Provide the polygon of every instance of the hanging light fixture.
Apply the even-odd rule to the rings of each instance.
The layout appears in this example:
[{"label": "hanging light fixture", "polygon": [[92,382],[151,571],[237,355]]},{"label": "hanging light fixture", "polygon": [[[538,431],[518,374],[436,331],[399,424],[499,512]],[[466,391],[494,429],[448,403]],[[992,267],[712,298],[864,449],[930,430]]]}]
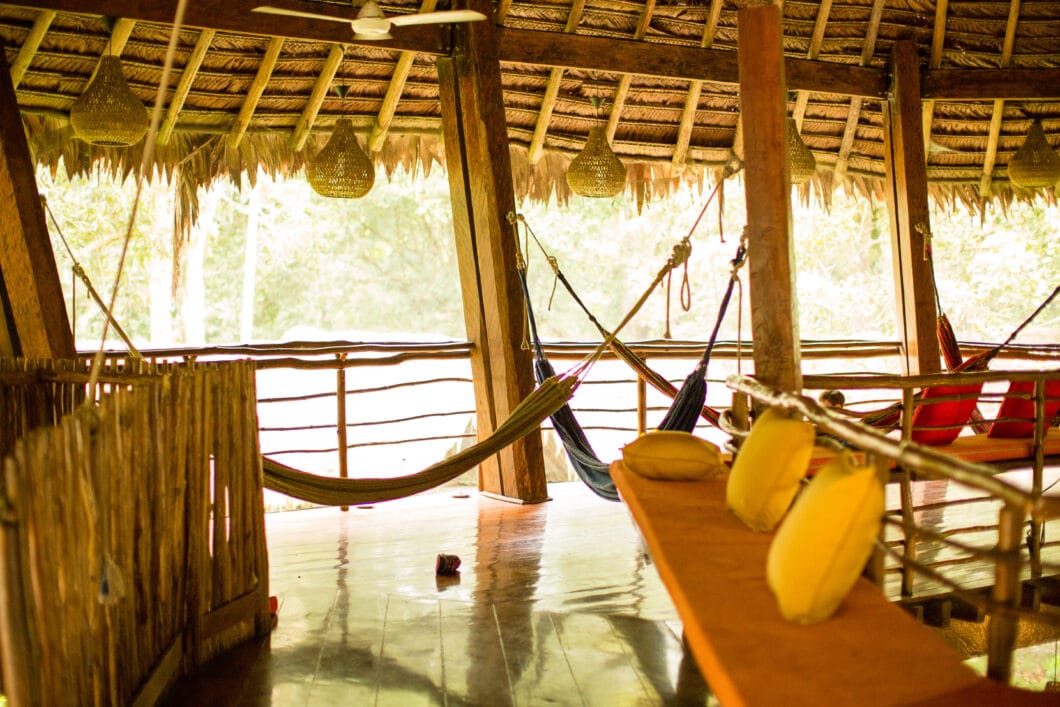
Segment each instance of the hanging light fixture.
[{"label": "hanging light fixture", "polygon": [[75,136],[94,145],[109,146],[128,146],[139,142],[147,132],[149,125],[149,116],[143,103],[130,89],[123,74],[120,58],[114,55],[105,55],[101,57],[95,78],[75,101],[70,112],[70,124]]},{"label": "hanging light fixture", "polygon": [[[374,184],[375,172],[373,163],[361,147],[349,119],[341,118],[336,123],[330,139],[327,143],[307,166],[306,175],[311,187],[320,195],[333,198],[360,198],[367,194]],[[343,99],[345,97],[346,86],[340,86],[335,89]]]},{"label": "hanging light fixture", "polygon": [[787,126],[787,147],[790,175],[792,184],[801,185],[810,179],[816,173],[816,161],[814,156],[801,138],[796,121],[792,118],[788,118],[786,122]]},{"label": "hanging light fixture", "polygon": [[1054,186],[1060,179],[1060,156],[1048,143],[1040,120],[1034,118],[1023,143],[1010,160],[1007,169],[1010,181],[1018,187],[1030,189]]},{"label": "hanging light fixture", "polygon": [[[580,196],[600,198],[614,197],[622,191],[627,181],[627,170],[610,147],[604,125],[595,125],[590,128],[584,148],[569,164],[566,174],[566,180],[572,191]],[[600,99],[594,96],[591,100],[598,113],[600,106]]]}]

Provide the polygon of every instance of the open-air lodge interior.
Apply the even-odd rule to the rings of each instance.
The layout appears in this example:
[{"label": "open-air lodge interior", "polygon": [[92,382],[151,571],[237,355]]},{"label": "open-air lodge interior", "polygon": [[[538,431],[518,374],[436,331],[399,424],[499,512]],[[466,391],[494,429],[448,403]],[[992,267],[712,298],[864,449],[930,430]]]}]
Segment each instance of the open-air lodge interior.
[{"label": "open-air lodge interior", "polygon": [[[1060,2],[671,0],[343,2],[339,0],[38,0],[0,5],[0,265],[2,301],[0,536],[0,692],[10,705],[107,704],[1057,704],[1057,661],[1034,689],[1012,685],[1015,656],[1028,646],[1056,646],[1060,621],[1060,496],[1050,490],[1059,477],[1060,343],[1020,343],[1019,332],[1056,303],[1060,272],[1002,342],[959,342],[938,304],[931,251],[932,204],[975,212],[1034,202],[1060,220]],[[322,196],[371,199],[375,173],[436,164],[446,171],[467,339],[443,344],[341,341],[137,351],[109,310],[105,287],[90,293],[108,316],[112,349],[77,350],[37,179],[38,169],[172,183],[175,255],[196,219],[201,191],[219,181],[252,182],[259,175],[305,177]],[[695,184],[706,204],[728,180],[742,181],[747,220],[718,320],[732,296],[751,300],[744,341],[623,342],[621,328],[688,257],[689,237],[680,238],[623,322],[600,322],[597,342],[539,341],[523,273],[518,205],[527,199],[563,205],[575,195],[648,203]],[[839,191],[887,204],[897,342],[809,342],[800,340],[792,237],[793,199],[828,201]],[[381,478],[350,459],[361,407],[350,380],[409,363],[466,363],[476,438],[419,471]],[[267,408],[310,399],[326,401],[334,474],[316,474],[265,447]],[[580,422],[579,391],[597,360],[623,364],[629,386],[616,394],[636,422],[616,459],[598,457]],[[807,374],[805,361],[889,357],[896,373]],[[268,399],[262,380],[326,375],[331,391]],[[561,442],[573,482],[548,478],[542,430]],[[280,493],[320,507],[265,517],[264,494]],[[739,375],[706,378],[707,361],[747,358]],[[657,360],[679,359],[693,372],[681,381],[653,370]],[[413,393],[412,430],[434,394],[426,381]],[[471,472],[478,493],[444,484]]]}]

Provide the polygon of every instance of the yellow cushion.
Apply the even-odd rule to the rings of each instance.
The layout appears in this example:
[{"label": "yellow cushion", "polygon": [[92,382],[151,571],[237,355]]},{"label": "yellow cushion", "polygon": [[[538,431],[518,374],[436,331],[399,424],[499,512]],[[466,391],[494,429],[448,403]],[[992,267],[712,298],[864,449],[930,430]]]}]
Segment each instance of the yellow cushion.
[{"label": "yellow cushion", "polygon": [[770,546],[767,558],[766,577],[784,619],[806,624],[823,621],[833,614],[858,580],[870,556],[881,525],[884,509],[884,491],[873,466],[859,466],[849,453],[844,453],[818,471],[781,524]]},{"label": "yellow cushion", "polygon": [[690,433],[679,431],[665,431],[656,430],[647,433],[622,448],[623,460],[631,471],[648,478],[666,480],[693,480],[709,478],[719,473],[723,466],[719,447]]},{"label": "yellow cushion", "polygon": [[813,425],[801,419],[789,418],[782,413],[768,408],[753,424],[749,435],[737,453],[727,485],[726,498],[728,505],[742,521],[756,531],[769,531],[776,527],[789,507],[806,472],[813,449],[815,433]]}]

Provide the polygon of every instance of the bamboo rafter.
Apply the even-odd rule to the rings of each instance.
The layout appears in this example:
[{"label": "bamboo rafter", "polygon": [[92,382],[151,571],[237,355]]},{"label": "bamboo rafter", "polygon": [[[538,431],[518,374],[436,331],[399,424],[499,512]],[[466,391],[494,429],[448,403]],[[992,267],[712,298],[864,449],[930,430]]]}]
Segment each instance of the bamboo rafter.
[{"label": "bamboo rafter", "polygon": [[[832,0],[823,0],[819,6],[810,43],[805,57],[812,60],[818,57],[824,39],[832,4]],[[801,132],[803,120],[810,92],[801,90],[796,92],[796,100],[792,116],[795,120],[797,126]]]},{"label": "bamboo rafter", "polygon": [[[684,168],[687,157],[688,149],[701,93],[703,81],[693,80],[690,84],[683,106],[676,143],[671,163],[673,168],[680,170]],[[704,26],[700,44],[701,48],[709,49],[713,44],[723,3],[722,0],[712,0],[707,20]],[[737,121],[737,131],[739,127],[741,121]]]},{"label": "bamboo rafter", "polygon": [[[929,69],[937,69],[941,67],[942,54],[945,41],[946,27],[946,20],[948,12],[948,0],[938,0],[936,4],[934,25],[929,63]],[[923,126],[922,130],[924,138],[926,155],[930,145],[933,122],[935,101],[928,99],[923,102]]]},{"label": "bamboo rafter", "polygon": [[[994,167],[996,163],[997,151],[1004,108],[1004,99],[994,99],[986,153],[984,158],[983,171],[979,189],[981,198],[987,196],[992,192],[992,176]],[[1000,62],[1000,68],[1006,68],[1010,65],[1020,9],[1020,0],[1011,0]]]},{"label": "bamboo rafter", "polygon": [[[840,182],[847,172],[849,156],[852,149],[863,102],[863,98],[855,95],[851,100],[835,168],[835,179]],[[875,52],[875,47],[883,12],[884,0],[874,0],[859,61],[862,66],[867,66]]]},{"label": "bamboo rafter", "polygon": [[[415,57],[416,52],[402,52],[399,57],[385,95],[368,140],[368,147],[370,152],[377,152],[383,147]],[[419,9],[420,13],[434,12],[437,4],[437,0],[423,0]]]},{"label": "bamboo rafter", "polygon": [[16,90],[29,67],[36,52],[47,31],[57,14],[55,11],[42,11],[37,17],[31,29],[10,68],[13,86]]},{"label": "bamboo rafter", "polygon": [[166,145],[169,141],[180,114],[211,43],[217,31],[210,29],[203,29],[190,56],[169,104],[166,115],[159,129],[157,140],[158,145]]},{"label": "bamboo rafter", "polygon": [[[616,89],[612,107],[609,116],[606,131],[608,142],[613,140],[617,127],[632,81],[632,74],[623,74]],[[655,6],[655,0],[646,0],[644,9],[638,22],[633,39],[638,40],[643,39],[650,24]]]},{"label": "bamboo rafter", "polygon": [[[544,143],[551,117],[557,101],[560,85],[565,69],[561,67],[554,67],[551,71],[542,101],[541,107],[529,148],[528,155],[529,160],[532,165],[537,164],[543,155]],[[580,21],[585,5],[585,0],[574,0],[568,16],[564,32],[569,34],[574,32]]]},{"label": "bamboo rafter", "polygon": [[253,116],[262,95],[275,67],[284,43],[284,38],[275,36],[270,38],[269,45],[260,63],[258,71],[247,92],[246,98],[228,136],[228,145],[233,148],[238,147]]},{"label": "bamboo rafter", "polygon": [[288,143],[291,149],[298,151],[304,147],[320,109],[337,73],[345,54],[345,49],[343,45],[334,45],[331,49],[322,69],[317,78],[305,107],[289,139]]}]

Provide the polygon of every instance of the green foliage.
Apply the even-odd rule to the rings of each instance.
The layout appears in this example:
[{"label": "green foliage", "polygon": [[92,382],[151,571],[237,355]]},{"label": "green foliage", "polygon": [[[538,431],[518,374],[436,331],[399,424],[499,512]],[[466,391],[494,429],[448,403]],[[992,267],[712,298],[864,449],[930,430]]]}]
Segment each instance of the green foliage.
[{"label": "green foliage", "polygon": [[[253,340],[277,340],[315,336],[376,339],[433,336],[460,339],[466,337],[446,175],[438,169],[428,176],[382,175],[366,199],[342,200],[319,198],[302,179],[279,182],[262,177],[241,193],[225,182],[202,196],[202,216],[182,254],[175,292],[171,292],[173,238],[172,187],[157,182],[145,187],[125,262],[115,315],[140,345],[186,344],[198,325],[209,343],[227,343],[240,339],[244,277],[253,273]],[[984,217],[939,210],[932,213],[933,246],[941,302],[961,340],[1001,341],[1057,285],[1060,269],[1060,225],[1055,206],[1012,204],[1005,213],[988,207]],[[568,206],[523,203],[518,210],[589,309],[605,327],[613,328],[632,307],[699,216],[708,194],[687,190],[645,205],[640,214],[629,200],[573,198]],[[800,334],[804,339],[897,338],[890,228],[883,204],[836,194],[829,211],[806,204],[793,204],[793,242]],[[725,183],[724,199],[716,198],[691,236],[692,254],[687,265],[688,311],[681,305],[684,266],[657,290],[621,335],[628,340],[663,338],[668,315],[673,338],[704,340],[715,322],[745,218],[741,180]],[[69,181],[59,171],[54,179],[43,171],[38,179],[68,241],[105,300],[109,300],[136,186],[103,178]],[[533,304],[543,339],[597,341],[600,333],[560,285],[534,240],[523,240]],[[745,268],[720,333],[721,339],[750,338],[750,296]],[[99,338],[103,317],[77,285],[77,337],[82,348]],[[1060,305],[1053,305],[1019,341],[1060,341]],[[60,274],[68,301],[73,302],[69,258],[52,227]],[[256,218],[257,236],[253,263],[245,263],[248,227]],[[200,273],[205,305],[197,312],[194,293]],[[197,242],[203,242],[201,268],[194,258]]]}]

